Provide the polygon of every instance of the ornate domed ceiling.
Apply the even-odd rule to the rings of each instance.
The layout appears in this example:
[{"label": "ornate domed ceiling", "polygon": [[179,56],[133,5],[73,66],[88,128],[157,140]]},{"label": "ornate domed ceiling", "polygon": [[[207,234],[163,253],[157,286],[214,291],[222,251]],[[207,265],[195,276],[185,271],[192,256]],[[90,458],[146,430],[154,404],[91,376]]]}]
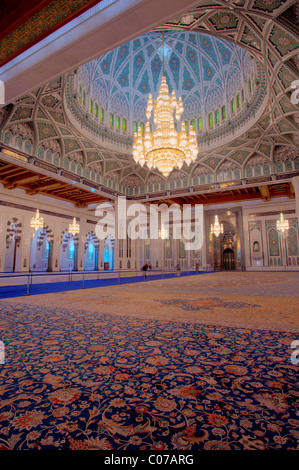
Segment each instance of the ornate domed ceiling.
[{"label": "ornate domed ceiling", "polygon": [[170,93],[174,89],[177,95],[182,97],[185,110],[183,117],[188,119],[206,114],[210,110],[221,106],[243,86],[247,88],[245,80],[250,74],[254,75],[255,69],[254,61],[247,52],[234,44],[205,34],[199,33],[175,31],[165,31],[163,43],[161,32],[148,33],[81,67],[78,76],[78,81],[92,99],[99,102],[107,109],[133,119],[145,119],[145,109],[149,92],[157,96],[163,72],[163,60],[165,67],[165,73]]},{"label": "ornate domed ceiling", "polygon": [[[200,33],[176,31],[165,31],[163,37],[161,32],[148,33],[86,64],[78,69],[75,76],[71,74],[66,89],[66,99],[70,119],[76,128],[90,130],[97,129],[95,138],[101,144],[101,126],[106,126],[109,133],[117,131],[132,138],[134,126],[146,123],[146,106],[149,93],[157,97],[163,73],[166,78],[170,94],[174,89],[177,97],[182,97],[184,108],[182,119],[187,128],[192,125],[197,132],[202,151],[220,146],[220,139],[231,140],[235,139],[230,130],[241,133],[253,125],[253,118],[258,119],[266,104],[266,83],[265,74],[261,67],[247,51],[229,41]],[[111,143],[116,146],[115,139],[111,136]]]},{"label": "ornate domed ceiling", "polygon": [[[42,86],[1,110],[0,139],[6,144],[30,155],[33,159],[68,171],[77,178],[85,178],[95,185],[103,185],[116,194],[120,192],[136,197],[155,192],[184,188],[189,191],[200,191],[227,182],[231,185],[246,181],[290,178],[299,170],[298,106],[291,101],[292,83],[299,78],[298,3],[279,0],[252,0],[245,2],[240,0],[233,3],[233,8],[211,2],[200,5],[181,17],[160,26],[160,30],[169,30],[165,34],[165,72],[171,89],[175,88],[185,101],[185,118],[190,126],[195,119],[200,149],[197,161],[171,173],[167,180],[157,171],[139,167],[131,156],[133,122],[142,120],[148,92],[155,93],[159,86],[162,70],[162,53],[161,31],[151,32],[83,66],[71,73]],[[248,90],[247,73],[253,78],[251,99],[256,99],[250,110],[242,103],[235,120],[229,117],[232,94],[237,99],[238,90]],[[226,105],[226,119],[216,125],[214,112]],[[203,130],[198,127],[198,117],[203,117]],[[209,129],[210,111],[214,121]],[[242,115],[245,124],[238,128]],[[115,120],[110,127],[110,113]],[[121,118],[116,129],[116,117]],[[85,106],[82,101],[85,90]],[[101,123],[101,107],[104,115]],[[123,127],[122,118],[127,119]],[[264,110],[264,102],[268,103]]]}]

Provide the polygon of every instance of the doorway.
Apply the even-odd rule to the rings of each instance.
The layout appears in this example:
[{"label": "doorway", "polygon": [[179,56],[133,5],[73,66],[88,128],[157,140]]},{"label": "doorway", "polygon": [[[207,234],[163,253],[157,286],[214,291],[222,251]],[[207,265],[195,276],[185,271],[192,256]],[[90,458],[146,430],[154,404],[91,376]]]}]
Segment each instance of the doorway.
[{"label": "doorway", "polygon": [[60,252],[60,271],[77,271],[77,245],[72,234],[66,231],[63,236]]},{"label": "doorway", "polygon": [[9,224],[9,233],[6,239],[5,255],[4,262],[4,272],[15,272],[20,270],[19,262],[19,254],[20,238],[17,237],[17,224],[13,222]]},{"label": "doorway", "polygon": [[223,258],[222,265],[224,270],[234,270],[235,268],[235,260],[234,251],[230,248],[226,248],[223,252]]}]

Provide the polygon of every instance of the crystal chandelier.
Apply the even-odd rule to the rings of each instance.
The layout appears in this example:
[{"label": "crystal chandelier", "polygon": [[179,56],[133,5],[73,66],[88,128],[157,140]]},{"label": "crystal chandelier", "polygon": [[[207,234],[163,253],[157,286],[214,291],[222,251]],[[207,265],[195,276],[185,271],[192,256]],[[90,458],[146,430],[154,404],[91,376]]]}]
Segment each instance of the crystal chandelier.
[{"label": "crystal chandelier", "polygon": [[281,231],[284,234],[289,228],[289,221],[283,217],[283,213],[281,211],[280,215],[280,219],[276,222],[276,226],[277,230]]},{"label": "crystal chandelier", "polygon": [[41,228],[43,228],[44,224],[44,219],[40,217],[38,208],[36,211],[35,217],[33,216],[30,221],[30,226],[32,229],[33,227],[35,231]]},{"label": "crystal chandelier", "polygon": [[74,237],[78,232],[79,234],[80,229],[80,225],[76,223],[76,218],[73,218],[73,220],[72,224],[69,225],[68,230]]},{"label": "crystal chandelier", "polygon": [[[163,52],[163,74],[158,96],[157,100],[153,100],[151,93],[149,94],[146,112],[147,119],[144,136],[142,135],[141,126],[138,127],[137,133],[134,133],[133,146],[133,159],[142,166],[147,163],[148,169],[157,168],[166,178],[174,168],[181,168],[185,161],[188,165],[197,159],[198,151],[198,146],[195,131],[191,125],[188,135],[184,126],[179,133],[176,129],[175,121],[179,121],[184,110],[181,96],[178,101],[174,89],[169,96],[169,90],[164,73],[164,50]],[[153,110],[154,114],[153,120],[156,127],[152,133],[149,120],[151,116]]]},{"label": "crystal chandelier", "polygon": [[159,238],[163,240],[168,238],[168,232],[165,228],[163,224],[162,227],[159,231]]},{"label": "crystal chandelier", "polygon": [[215,235],[217,237],[224,232],[223,228],[223,224],[220,224],[217,215],[215,215],[215,220],[214,224],[211,224],[211,233]]}]

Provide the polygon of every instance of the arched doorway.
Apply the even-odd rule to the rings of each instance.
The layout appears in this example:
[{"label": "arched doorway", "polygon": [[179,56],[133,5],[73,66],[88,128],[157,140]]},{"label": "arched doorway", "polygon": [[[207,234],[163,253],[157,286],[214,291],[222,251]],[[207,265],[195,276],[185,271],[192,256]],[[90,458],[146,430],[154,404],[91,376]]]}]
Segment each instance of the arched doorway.
[{"label": "arched doorway", "polygon": [[219,234],[219,236],[216,236],[210,233],[211,260],[211,264],[215,270],[234,270],[236,267],[236,231],[235,226],[224,218],[219,215],[219,222],[223,227],[223,233]]},{"label": "arched doorway", "polygon": [[77,271],[77,256],[78,238],[70,233],[66,231],[63,235],[62,240],[60,252],[60,271]]},{"label": "arched doorway", "polygon": [[36,271],[37,272],[44,272],[49,270],[50,248],[50,242],[46,231],[44,227],[34,231],[32,239],[30,249],[30,255],[29,270],[32,272]]},{"label": "arched doorway", "polygon": [[105,241],[104,252],[104,269],[111,270],[115,269],[114,268],[114,240],[111,236],[107,237]]},{"label": "arched doorway", "polygon": [[84,269],[88,271],[97,270],[98,266],[98,256],[99,242],[95,234],[92,233],[87,236],[85,244],[84,255]]},{"label": "arched doorway", "polygon": [[12,221],[8,221],[7,226],[6,246],[5,250],[4,267],[4,272],[16,272],[20,270],[20,265],[19,254],[21,234],[21,225],[15,217]]}]

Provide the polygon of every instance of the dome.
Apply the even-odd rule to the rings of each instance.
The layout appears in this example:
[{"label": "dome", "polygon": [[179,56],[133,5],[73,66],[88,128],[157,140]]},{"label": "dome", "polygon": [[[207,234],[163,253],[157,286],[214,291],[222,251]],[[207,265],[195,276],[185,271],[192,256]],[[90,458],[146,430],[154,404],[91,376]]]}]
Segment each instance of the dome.
[{"label": "dome", "polygon": [[182,97],[184,108],[182,120],[187,129],[191,124],[196,131],[201,147],[213,145],[219,146],[219,141],[232,136],[232,131],[239,129],[243,132],[253,125],[253,120],[265,99],[266,92],[265,72],[248,51],[231,42],[206,34],[187,31],[172,30],[164,32],[164,41],[161,31],[147,33],[129,42],[82,66],[74,73],[70,75],[66,91],[66,98],[70,121],[81,131],[93,134],[93,138],[102,142],[105,136],[107,146],[125,146],[131,151],[133,133],[139,125],[144,126],[146,121],[146,106],[149,93],[155,98],[158,94],[163,74],[166,78],[170,94],[174,89],[177,98]]}]

